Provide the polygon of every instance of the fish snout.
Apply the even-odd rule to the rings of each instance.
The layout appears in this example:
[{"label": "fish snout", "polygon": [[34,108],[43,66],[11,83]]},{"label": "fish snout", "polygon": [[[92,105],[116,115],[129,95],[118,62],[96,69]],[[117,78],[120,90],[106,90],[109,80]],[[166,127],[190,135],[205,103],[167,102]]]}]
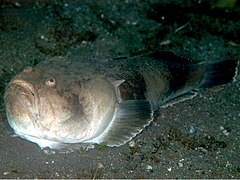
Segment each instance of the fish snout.
[{"label": "fish snout", "polygon": [[10,104],[8,111],[13,112],[18,114],[18,116],[22,116],[22,111],[28,111],[28,114],[32,116],[35,120],[38,120],[39,118],[39,99],[37,90],[34,87],[34,86],[26,81],[16,79],[11,82],[10,83],[7,88],[5,94],[5,99],[6,105]]}]

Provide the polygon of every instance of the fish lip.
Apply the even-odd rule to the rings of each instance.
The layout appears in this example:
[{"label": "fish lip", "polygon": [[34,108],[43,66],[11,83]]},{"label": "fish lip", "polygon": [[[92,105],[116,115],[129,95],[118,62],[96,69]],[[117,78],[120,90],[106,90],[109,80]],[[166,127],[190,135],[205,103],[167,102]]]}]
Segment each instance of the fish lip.
[{"label": "fish lip", "polygon": [[[33,101],[32,107],[33,111],[32,113],[31,111],[31,114],[35,120],[39,120],[40,118],[40,110],[39,105],[40,107],[40,102],[39,95],[35,87],[31,84],[24,80],[15,79],[14,81],[13,79],[13,81],[9,83],[8,88],[12,86],[17,86],[15,85],[19,86],[26,91],[29,92],[28,96],[30,93],[31,97],[30,97]],[[15,90],[17,89],[13,89],[14,93],[16,93]],[[4,95],[6,96],[9,94]]]}]

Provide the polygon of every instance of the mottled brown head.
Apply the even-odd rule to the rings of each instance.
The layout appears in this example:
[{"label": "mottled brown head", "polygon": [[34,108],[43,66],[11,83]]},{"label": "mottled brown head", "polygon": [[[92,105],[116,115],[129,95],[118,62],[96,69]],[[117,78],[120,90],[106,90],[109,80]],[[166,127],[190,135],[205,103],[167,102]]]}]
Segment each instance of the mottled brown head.
[{"label": "mottled brown head", "polygon": [[66,82],[67,76],[61,77],[62,76],[54,77],[50,70],[48,73],[41,70],[35,70],[28,66],[24,71],[15,77],[8,85],[5,92],[5,96],[6,109],[9,123],[16,133],[25,138],[43,138],[51,140],[59,141],[63,138],[67,138],[65,134],[59,135],[58,131],[60,127],[72,120],[81,113],[78,95],[81,89],[79,85],[70,80]]}]

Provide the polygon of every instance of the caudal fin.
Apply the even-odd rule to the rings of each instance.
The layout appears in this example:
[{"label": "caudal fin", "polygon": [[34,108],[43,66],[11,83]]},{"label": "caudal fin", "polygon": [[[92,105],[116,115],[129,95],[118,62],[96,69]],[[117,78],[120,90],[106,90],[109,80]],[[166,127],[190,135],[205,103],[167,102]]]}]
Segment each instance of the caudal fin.
[{"label": "caudal fin", "polygon": [[225,84],[234,81],[238,73],[238,67],[239,61],[235,60],[225,60],[227,61],[215,62],[208,64],[207,71],[207,75],[205,81],[201,84],[200,88],[208,88],[219,85]]}]

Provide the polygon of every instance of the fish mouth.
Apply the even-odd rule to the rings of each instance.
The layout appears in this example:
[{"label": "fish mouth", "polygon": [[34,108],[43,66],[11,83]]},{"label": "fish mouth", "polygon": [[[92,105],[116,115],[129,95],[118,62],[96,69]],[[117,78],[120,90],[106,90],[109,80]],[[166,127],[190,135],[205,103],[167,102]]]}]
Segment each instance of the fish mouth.
[{"label": "fish mouth", "polygon": [[[10,83],[7,88],[5,96],[6,104],[8,103],[11,105],[10,108],[16,108],[14,109],[9,109],[9,111],[11,111],[15,113],[19,117],[23,116],[22,115],[22,110],[27,111],[28,116],[32,119],[32,118],[35,120],[39,120],[40,118],[39,112],[40,112],[39,96],[37,91],[32,84],[28,83],[27,81],[21,80],[16,79],[11,82]],[[12,105],[14,104],[15,106]]]}]

